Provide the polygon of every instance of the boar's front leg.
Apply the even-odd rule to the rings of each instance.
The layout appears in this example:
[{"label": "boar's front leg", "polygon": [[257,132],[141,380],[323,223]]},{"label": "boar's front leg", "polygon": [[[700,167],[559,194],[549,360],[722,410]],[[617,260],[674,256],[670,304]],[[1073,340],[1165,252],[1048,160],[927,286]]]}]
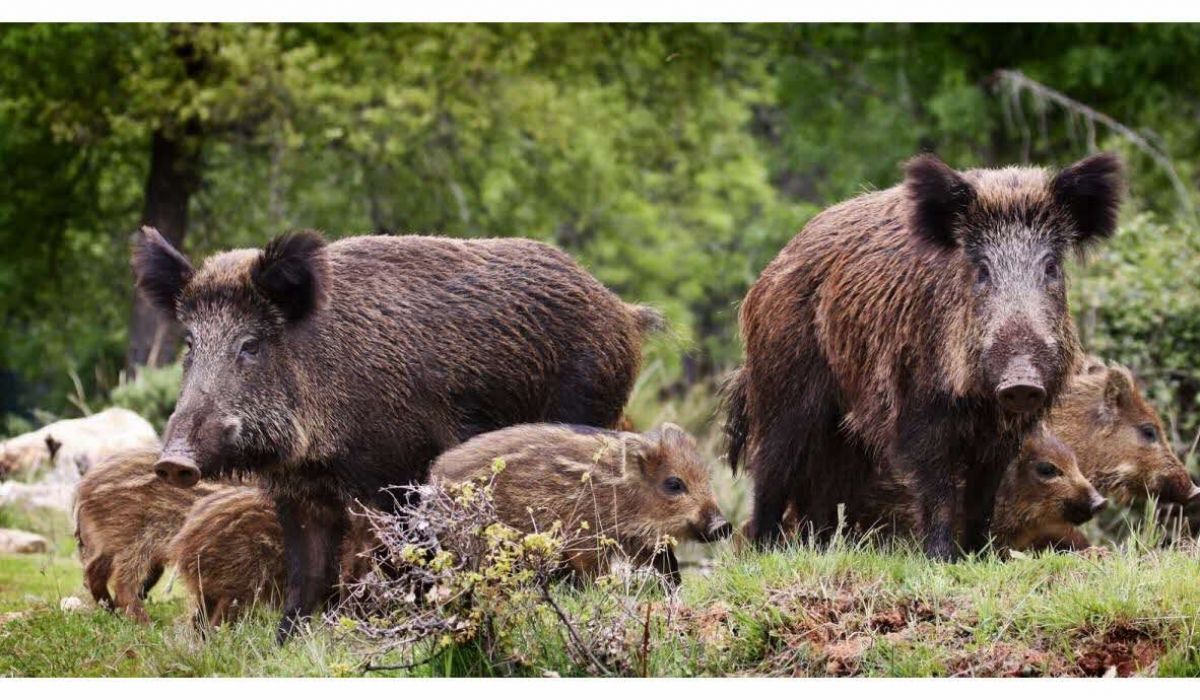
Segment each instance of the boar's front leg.
[{"label": "boar's front leg", "polygon": [[338,555],[347,525],[344,505],[333,499],[318,501],[276,496],[276,507],[284,538],[284,549],[287,577],[283,616],[277,630],[277,640],[281,645],[294,634],[299,624],[333,596],[338,574]]},{"label": "boar's front leg", "polygon": [[963,540],[964,548],[969,552],[979,552],[987,545],[996,497],[1006,466],[1002,463],[998,465],[986,464],[977,464],[967,472],[964,488],[964,523]]},{"label": "boar's front leg", "polygon": [[889,460],[894,467],[913,477],[916,488],[916,500],[918,508],[918,533],[923,539],[924,552],[931,558],[943,561],[953,561],[960,554],[955,538],[960,508],[958,468],[960,456],[954,448],[953,433],[947,424],[935,415],[926,414],[915,420],[901,422],[897,437],[887,451]]}]

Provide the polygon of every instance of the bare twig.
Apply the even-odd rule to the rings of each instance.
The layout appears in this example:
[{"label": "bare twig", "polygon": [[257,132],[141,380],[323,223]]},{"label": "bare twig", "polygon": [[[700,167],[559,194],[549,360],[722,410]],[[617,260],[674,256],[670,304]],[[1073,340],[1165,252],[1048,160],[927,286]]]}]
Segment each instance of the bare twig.
[{"label": "bare twig", "polygon": [[546,581],[542,581],[540,587],[544,601],[550,606],[565,628],[578,649],[582,652],[590,663],[603,675],[611,675],[608,670],[591,652],[588,646],[580,637],[575,627],[549,591],[549,586]]},{"label": "bare twig", "polygon": [[[1038,104],[1037,110],[1041,119],[1043,111],[1040,103],[1047,102],[1059,106],[1071,117],[1078,116],[1083,119],[1086,130],[1089,150],[1096,150],[1094,124],[1099,123],[1123,137],[1155,162],[1165,173],[1171,182],[1184,212],[1194,220],[1196,216],[1193,201],[1187,186],[1177,172],[1170,158],[1162,149],[1134,130],[1113,118],[1028,77],[1018,70],[1001,69],[995,72],[993,79],[1005,92],[1004,96],[1017,108],[1017,116],[1021,121],[1021,130],[1024,149],[1028,149],[1029,134],[1019,107],[1019,92],[1024,91],[1030,94]],[[1006,123],[1008,120],[1008,105],[1005,104]]]}]

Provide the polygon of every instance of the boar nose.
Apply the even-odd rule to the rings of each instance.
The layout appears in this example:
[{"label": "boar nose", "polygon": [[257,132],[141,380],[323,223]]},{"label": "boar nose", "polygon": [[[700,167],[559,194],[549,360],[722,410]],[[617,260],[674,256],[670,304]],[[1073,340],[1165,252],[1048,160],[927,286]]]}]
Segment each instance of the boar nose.
[{"label": "boar nose", "polygon": [[1032,412],[1042,407],[1046,398],[1046,392],[1041,378],[1041,374],[1027,355],[1013,358],[1003,372],[996,388],[996,396],[1002,407],[1008,412],[1021,414]]},{"label": "boar nose", "polygon": [[1108,506],[1108,499],[1102,496],[1098,493],[1093,493],[1091,497],[1090,507],[1091,515],[1094,516]]},{"label": "boar nose", "polygon": [[723,516],[719,514],[710,519],[704,535],[704,541],[709,542],[713,542],[727,538],[731,536],[733,532],[732,526]]},{"label": "boar nose", "polygon": [[199,468],[192,459],[181,455],[163,455],[154,466],[156,476],[171,485],[182,488],[189,488],[193,486],[199,481],[201,474]]}]

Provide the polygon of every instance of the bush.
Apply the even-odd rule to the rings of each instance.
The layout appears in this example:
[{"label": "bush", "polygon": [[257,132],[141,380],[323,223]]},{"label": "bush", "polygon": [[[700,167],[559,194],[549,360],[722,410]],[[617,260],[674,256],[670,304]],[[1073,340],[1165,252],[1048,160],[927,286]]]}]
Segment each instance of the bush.
[{"label": "bush", "polygon": [[177,363],[157,368],[143,367],[134,381],[122,383],[112,391],[110,397],[112,405],[129,409],[137,413],[150,422],[160,434],[174,409],[182,379],[182,366]]},{"label": "bush", "polygon": [[1073,290],[1071,304],[1077,316],[1081,337],[1088,351],[1131,367],[1167,420],[1177,449],[1185,449],[1193,442],[1200,420],[1196,397],[1200,389],[1200,296],[1195,293],[1196,280],[1200,279],[1200,227],[1184,224],[1166,224],[1148,214],[1140,214],[1127,221],[1113,240],[1103,244],[1081,271]]}]

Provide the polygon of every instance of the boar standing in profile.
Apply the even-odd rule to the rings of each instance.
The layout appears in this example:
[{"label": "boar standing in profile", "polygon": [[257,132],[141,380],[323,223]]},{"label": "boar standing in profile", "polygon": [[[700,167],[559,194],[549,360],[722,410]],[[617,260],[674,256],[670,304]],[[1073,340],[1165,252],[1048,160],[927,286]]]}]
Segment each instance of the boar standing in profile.
[{"label": "boar standing in profile", "polygon": [[159,579],[165,566],[171,561],[170,542],[183,525],[188,512],[196,501],[231,487],[205,483],[189,491],[173,487],[157,477],[154,467],[160,455],[157,449],[138,449],[112,455],[89,469],[78,484],[75,506],[76,537],[86,585],[97,604],[121,610],[140,623],[150,622],[141,600]]},{"label": "boar standing in profile", "polygon": [[429,464],[441,452],[476,434],[520,423],[551,421],[608,427],[616,424],[638,371],[642,336],[662,321],[653,310],[624,303],[564,253],[550,246],[522,239],[459,240],[424,236],[359,236],[328,243],[312,232],[283,235],[260,250],[236,250],[212,256],[198,270],[153,229],[145,228],[135,245],[134,260],[138,289],[185,328],[184,378],[175,412],[167,425],[158,471],[164,480],[182,487],[254,466],[275,502],[284,538],[288,574],[280,641],[331,595],[337,576],[337,555],[346,527],[347,503],[391,506],[381,487],[424,481]]},{"label": "boar standing in profile", "polygon": [[[442,455],[431,469],[431,481],[457,483],[493,477],[493,503],[500,521],[520,531],[548,531],[558,521],[569,546],[564,567],[579,578],[592,578],[608,570],[609,554],[601,539],[613,540],[622,554],[638,565],[652,564],[675,584],[679,583],[678,565],[670,545],[663,547],[664,538],[710,542],[730,536],[732,529],[718,507],[710,485],[708,471],[693,439],[677,425],[665,424],[655,430],[640,434],[561,425],[523,425],[481,435]],[[500,460],[504,466],[492,477],[495,460]]]},{"label": "boar standing in profile", "polygon": [[1089,357],[1082,372],[1075,377],[1049,418],[1052,428],[1076,452],[1083,473],[1102,492],[1125,506],[1153,495],[1163,503],[1186,505],[1200,501],[1200,487],[1195,486],[1185,467],[1168,442],[1159,415],[1140,392],[1130,371],[1119,364],[1107,364],[1099,358]]},{"label": "boar standing in profile", "polygon": [[1066,257],[1113,234],[1122,185],[1118,158],[1101,153],[1055,173],[1033,168],[955,171],[930,154],[909,161],[904,184],[847,201],[818,214],[766,268],[745,299],[740,314],[746,362],[727,387],[729,460],[734,469],[744,454],[754,481],[753,529],[759,542],[774,540],[789,504],[806,525],[826,534],[836,526],[839,503],[854,513],[876,461],[891,465],[914,484],[920,509],[920,535],[929,556],[945,560],[985,546],[997,486],[1029,430],[1037,423],[1081,361],[1081,353],[1067,306]]}]

